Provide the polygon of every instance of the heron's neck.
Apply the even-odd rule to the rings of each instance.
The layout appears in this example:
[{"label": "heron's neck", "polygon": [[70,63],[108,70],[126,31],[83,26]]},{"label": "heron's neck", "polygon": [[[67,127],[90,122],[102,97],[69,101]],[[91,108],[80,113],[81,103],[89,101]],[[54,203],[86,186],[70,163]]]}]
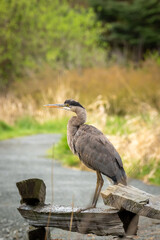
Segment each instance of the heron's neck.
[{"label": "heron's neck", "polygon": [[70,125],[77,127],[85,123],[87,118],[86,110],[82,108],[80,108],[76,111],[76,115],[78,115],[73,117],[68,121],[72,124]]},{"label": "heron's neck", "polygon": [[73,153],[75,153],[75,150],[73,145],[74,137],[78,130],[80,126],[86,122],[86,118],[87,118],[85,109],[83,109],[79,108],[76,112],[77,116],[73,116],[69,121],[67,127],[67,138],[68,144]]},{"label": "heron's neck", "polygon": [[67,128],[68,132],[69,133],[73,135],[75,135],[76,131],[78,130],[79,126],[85,123],[86,121],[87,116],[86,114],[86,110],[84,109],[79,108],[76,112],[76,115],[78,116],[74,116],[69,120]]}]

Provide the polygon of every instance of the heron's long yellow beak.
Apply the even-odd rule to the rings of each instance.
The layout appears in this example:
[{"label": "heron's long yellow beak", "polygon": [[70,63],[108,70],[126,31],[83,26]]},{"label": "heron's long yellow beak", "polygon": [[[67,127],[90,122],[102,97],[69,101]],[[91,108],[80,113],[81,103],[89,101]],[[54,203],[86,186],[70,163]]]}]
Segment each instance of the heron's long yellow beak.
[{"label": "heron's long yellow beak", "polygon": [[63,104],[46,104],[48,105],[44,105],[44,107],[57,108],[64,108],[66,106]]},{"label": "heron's long yellow beak", "polygon": [[63,109],[68,111],[72,111],[70,110],[72,109],[64,104],[46,104],[48,105],[44,105],[44,107],[54,108],[58,108]]}]

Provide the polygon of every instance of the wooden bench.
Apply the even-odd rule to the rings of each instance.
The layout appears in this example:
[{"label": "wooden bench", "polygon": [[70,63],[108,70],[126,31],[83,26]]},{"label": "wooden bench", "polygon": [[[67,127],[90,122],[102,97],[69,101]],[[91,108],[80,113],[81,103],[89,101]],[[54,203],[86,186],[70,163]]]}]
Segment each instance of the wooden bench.
[{"label": "wooden bench", "polygon": [[91,233],[101,236],[113,235],[119,237],[130,235],[135,235],[137,232],[139,215],[157,219],[160,219],[160,197],[152,195],[131,186],[115,185],[108,187],[106,191],[101,192],[102,197],[105,204],[112,207],[111,209],[107,209],[97,208],[84,211],[78,212],[79,209],[71,206],[57,206],[49,204],[45,204],[46,187],[42,179],[29,179],[16,183],[21,197],[21,204],[18,208],[18,210],[22,216],[24,218],[28,221],[29,225],[35,227],[28,230],[28,239],[31,240],[35,239],[44,240],[50,239],[49,227],[59,228],[65,230],[86,234]]}]

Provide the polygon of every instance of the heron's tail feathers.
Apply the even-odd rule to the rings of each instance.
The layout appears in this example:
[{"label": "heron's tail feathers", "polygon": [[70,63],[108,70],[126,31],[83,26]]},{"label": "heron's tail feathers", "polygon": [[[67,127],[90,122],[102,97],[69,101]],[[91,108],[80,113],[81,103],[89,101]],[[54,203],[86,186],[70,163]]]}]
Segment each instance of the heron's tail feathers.
[{"label": "heron's tail feathers", "polygon": [[113,177],[109,176],[106,175],[108,180],[109,180],[110,183],[116,185],[120,183],[124,185],[127,185],[127,177],[125,172],[123,168],[122,168],[118,170],[116,175],[112,176]]},{"label": "heron's tail feathers", "polygon": [[123,168],[122,168],[117,177],[116,176],[116,180],[117,180],[115,184],[122,183],[120,184],[127,185],[127,177],[125,172]]},{"label": "heron's tail feathers", "polygon": [[116,184],[120,183],[124,185],[127,185],[127,178],[123,177],[125,178],[119,179],[121,180],[116,183]]}]

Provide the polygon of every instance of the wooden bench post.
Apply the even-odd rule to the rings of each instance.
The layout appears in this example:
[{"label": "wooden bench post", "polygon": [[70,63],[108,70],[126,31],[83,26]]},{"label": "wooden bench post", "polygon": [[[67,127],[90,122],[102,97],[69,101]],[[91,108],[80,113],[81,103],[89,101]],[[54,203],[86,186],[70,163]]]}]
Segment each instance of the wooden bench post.
[{"label": "wooden bench post", "polygon": [[34,178],[33,179],[29,179],[21,181],[22,182],[17,182],[16,185],[19,191],[20,196],[21,194],[21,199],[20,203],[22,204],[25,203],[29,205],[36,205],[40,203],[42,203],[42,205],[45,201],[46,191],[46,187],[43,181],[44,180]]},{"label": "wooden bench post", "polygon": [[[42,204],[43,205],[45,201],[46,191],[46,187],[43,181],[44,180],[33,178],[35,179],[30,179],[15,183],[18,189],[21,196],[20,204],[25,204],[29,206],[37,206]],[[31,226],[27,232],[26,235],[26,240],[50,240],[50,233],[49,228],[45,227],[33,227]]]}]

